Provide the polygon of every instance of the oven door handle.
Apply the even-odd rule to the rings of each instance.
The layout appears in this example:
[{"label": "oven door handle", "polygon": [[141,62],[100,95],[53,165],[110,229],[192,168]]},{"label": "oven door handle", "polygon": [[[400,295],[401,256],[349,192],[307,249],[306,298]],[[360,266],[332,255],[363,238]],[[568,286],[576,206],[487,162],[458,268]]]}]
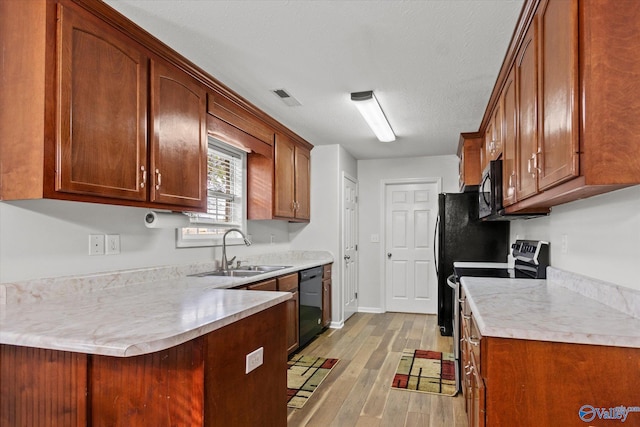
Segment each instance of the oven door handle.
[{"label": "oven door handle", "polygon": [[448,286],[455,290],[456,288],[457,290],[457,284],[454,273],[447,278],[447,282]]}]

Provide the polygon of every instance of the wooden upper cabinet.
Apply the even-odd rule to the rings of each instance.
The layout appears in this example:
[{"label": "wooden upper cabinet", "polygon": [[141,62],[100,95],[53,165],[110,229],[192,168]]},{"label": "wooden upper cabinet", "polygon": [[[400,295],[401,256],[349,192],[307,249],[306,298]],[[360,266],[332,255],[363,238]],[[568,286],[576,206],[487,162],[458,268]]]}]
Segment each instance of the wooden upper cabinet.
[{"label": "wooden upper cabinet", "polygon": [[517,201],[537,193],[537,170],[536,160],[538,148],[537,141],[537,59],[536,21],[534,21],[527,32],[523,41],[521,49],[516,58],[516,82],[518,106],[518,116],[516,160],[517,179],[516,188],[516,195]]},{"label": "wooden upper cabinet", "polygon": [[481,169],[481,155],[483,139],[481,135],[477,133],[461,133],[457,152],[459,159],[459,185],[460,191],[464,191],[469,187],[477,187],[480,183],[482,170]]},{"label": "wooden upper cabinet", "polygon": [[295,145],[292,140],[285,136],[279,134],[276,136],[274,161],[275,173],[274,198],[274,215],[280,217],[293,218],[295,215]]},{"label": "wooden upper cabinet", "polygon": [[517,119],[516,96],[515,73],[512,69],[507,78],[504,86],[501,99],[504,111],[503,142],[502,171],[503,181],[503,206],[509,206],[516,202],[515,194],[516,184],[516,139]]},{"label": "wooden upper cabinet", "polygon": [[296,209],[295,216],[297,219],[310,220],[310,152],[309,150],[298,145],[295,146],[295,191]]},{"label": "wooden upper cabinet", "polygon": [[485,131],[484,138],[481,149],[480,156],[480,171],[481,175],[484,170],[489,162],[490,158],[490,148],[493,143],[493,133],[494,135],[493,126],[493,121],[489,122]]},{"label": "wooden upper cabinet", "polygon": [[[206,211],[206,183],[207,133],[247,152],[248,219],[284,219],[306,222],[309,216],[308,169],[310,144],[221,84],[208,74],[100,0],[33,0],[26,2],[0,1],[0,35],[3,57],[0,105],[0,200],[17,200],[46,198],[184,211]],[[274,139],[277,132],[294,142],[293,154],[289,153],[285,168],[274,167]],[[274,198],[275,181],[288,193],[281,199]],[[282,210],[276,215],[273,209],[293,203],[293,213]],[[286,179],[279,176],[288,174],[287,166],[295,172]]]},{"label": "wooden upper cabinet", "polygon": [[485,131],[485,138],[483,144],[483,150],[481,154],[482,158],[481,165],[481,170],[483,171],[491,160],[496,160],[502,154],[503,138],[502,134],[503,126],[503,113],[501,100],[496,105],[491,117],[491,121],[489,122]]},{"label": "wooden upper cabinet", "polygon": [[142,201],[146,200],[147,190],[143,181],[147,160],[146,127],[147,119],[147,94],[148,58],[136,44],[115,33],[113,29],[87,12],[60,5],[59,10],[58,31],[59,75],[57,119],[59,123],[57,171],[55,185],[56,191]]},{"label": "wooden upper cabinet", "polygon": [[151,187],[151,201],[181,206],[197,208],[202,210],[206,209],[207,151],[206,108],[206,90],[186,74],[176,68],[160,60],[153,60],[151,64],[151,112],[152,148],[150,156],[149,180]]},{"label": "wooden upper cabinet", "polygon": [[541,2],[537,10],[539,34],[539,70],[538,79],[539,101],[539,166],[538,185],[541,190],[575,177],[579,175],[579,142],[578,37],[578,17],[576,1],[554,1],[546,0]]},{"label": "wooden upper cabinet", "polygon": [[[270,146],[273,146],[274,131],[270,126],[233,100],[222,94],[217,92],[209,92],[207,96],[207,113],[220,119],[256,139]],[[253,146],[248,147],[253,149]]]},{"label": "wooden upper cabinet", "polygon": [[493,130],[492,137],[492,143],[489,147],[489,160],[495,160],[502,154],[503,150],[503,110],[502,99],[496,106],[493,114],[492,125]]},{"label": "wooden upper cabinet", "polygon": [[275,217],[293,220],[309,220],[310,216],[310,150],[298,144],[286,135],[278,133],[275,140],[274,173],[274,192],[273,201]]}]

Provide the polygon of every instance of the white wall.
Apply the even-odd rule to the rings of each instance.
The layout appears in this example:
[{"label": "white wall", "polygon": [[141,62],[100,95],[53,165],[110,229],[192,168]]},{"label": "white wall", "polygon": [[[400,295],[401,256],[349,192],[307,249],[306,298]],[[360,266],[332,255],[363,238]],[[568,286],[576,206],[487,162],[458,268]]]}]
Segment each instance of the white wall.
[{"label": "white wall", "polygon": [[[640,282],[637,271],[640,260],[640,185],[625,189],[554,207],[548,217],[522,221],[511,221],[511,237],[513,241],[516,237],[549,241],[551,265],[558,268],[624,286],[640,290]],[[561,243],[563,234],[567,236],[567,253],[561,253]]]},{"label": "white wall", "polygon": [[344,172],[355,178],[357,174],[357,164],[354,158],[339,145],[324,145],[314,147],[311,153],[311,221],[307,224],[289,223],[291,250],[320,250],[329,251],[333,256],[335,261],[332,270],[332,324],[339,324],[344,321],[342,286],[342,270],[340,240],[342,223],[341,213],[341,177]]},{"label": "white wall", "polygon": [[384,279],[383,275],[384,250],[379,243],[372,243],[370,237],[373,234],[381,235],[382,231],[381,205],[384,201],[380,200],[382,180],[412,178],[442,178],[442,192],[458,192],[458,159],[456,155],[376,160],[358,160],[359,198],[359,231],[360,235],[359,256],[359,307],[361,311],[369,311],[378,312],[382,310],[383,303],[381,296]]},{"label": "white wall", "polygon": [[[221,259],[221,248],[175,248],[175,229],[147,229],[142,220],[147,209],[53,200],[31,200],[15,202],[0,202],[0,284],[22,280],[73,275],[80,275],[110,271],[168,265],[177,265]],[[251,247],[235,246],[228,249],[229,257],[240,254],[260,253],[290,250],[287,222],[278,221],[250,221],[247,227],[254,243]],[[119,234],[121,238],[121,255],[88,256],[88,234]],[[272,234],[274,244],[270,244]]]}]

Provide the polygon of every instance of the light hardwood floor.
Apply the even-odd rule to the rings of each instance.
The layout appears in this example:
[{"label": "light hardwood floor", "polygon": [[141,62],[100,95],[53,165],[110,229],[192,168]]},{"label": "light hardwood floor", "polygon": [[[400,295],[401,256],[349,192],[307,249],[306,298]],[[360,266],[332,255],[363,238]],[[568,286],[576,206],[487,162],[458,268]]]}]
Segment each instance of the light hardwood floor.
[{"label": "light hardwood floor", "polygon": [[452,352],[452,337],[442,337],[438,331],[436,315],[421,315],[396,313],[374,314],[357,313],[346,321],[344,328],[327,330],[299,353],[307,355],[336,358],[341,360],[301,410],[288,408],[288,426],[349,427],[393,427],[397,426],[444,427],[467,427],[464,400],[461,394],[451,397],[392,389],[390,385],[404,348],[416,348]]}]

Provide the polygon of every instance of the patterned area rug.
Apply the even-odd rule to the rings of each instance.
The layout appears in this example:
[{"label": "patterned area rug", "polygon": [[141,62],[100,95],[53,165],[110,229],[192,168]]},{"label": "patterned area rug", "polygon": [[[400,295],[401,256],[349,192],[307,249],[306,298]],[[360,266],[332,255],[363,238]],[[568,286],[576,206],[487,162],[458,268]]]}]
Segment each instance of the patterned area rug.
[{"label": "patterned area rug", "polygon": [[326,358],[298,355],[288,361],[287,382],[288,406],[292,408],[302,408],[309,398],[333,368],[339,359]]},{"label": "patterned area rug", "polygon": [[457,389],[455,381],[455,363],[452,353],[442,353],[436,351],[405,349],[393,380],[392,387],[400,389],[453,396],[457,393]]}]

